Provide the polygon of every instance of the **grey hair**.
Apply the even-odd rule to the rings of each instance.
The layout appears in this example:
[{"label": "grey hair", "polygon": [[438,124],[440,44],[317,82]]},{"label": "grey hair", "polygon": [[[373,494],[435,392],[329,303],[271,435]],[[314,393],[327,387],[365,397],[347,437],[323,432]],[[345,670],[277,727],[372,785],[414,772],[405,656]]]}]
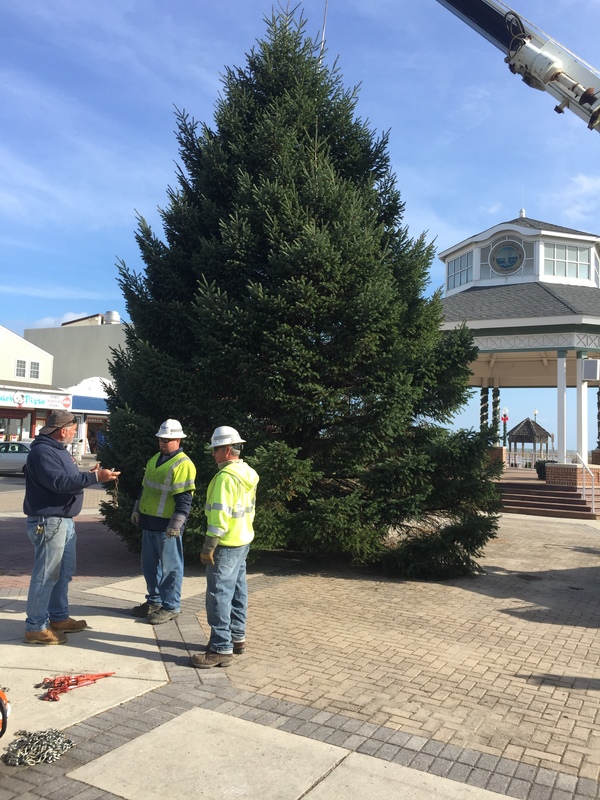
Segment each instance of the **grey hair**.
[{"label": "grey hair", "polygon": [[234,456],[239,457],[241,453],[243,445],[241,443],[238,443],[230,445],[231,452]]}]

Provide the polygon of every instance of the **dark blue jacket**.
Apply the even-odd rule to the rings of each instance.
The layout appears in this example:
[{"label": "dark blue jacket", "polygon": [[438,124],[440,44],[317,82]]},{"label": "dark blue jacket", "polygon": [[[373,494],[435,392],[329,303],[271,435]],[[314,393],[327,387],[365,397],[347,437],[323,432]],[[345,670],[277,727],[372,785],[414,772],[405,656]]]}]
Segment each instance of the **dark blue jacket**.
[{"label": "dark blue jacket", "polygon": [[63,444],[47,435],[38,435],[32,444],[30,453],[27,458],[25,473],[25,495],[23,509],[26,516],[54,516],[72,518],[79,514],[83,501],[83,489],[97,482],[96,474],[89,472],[81,473]]}]

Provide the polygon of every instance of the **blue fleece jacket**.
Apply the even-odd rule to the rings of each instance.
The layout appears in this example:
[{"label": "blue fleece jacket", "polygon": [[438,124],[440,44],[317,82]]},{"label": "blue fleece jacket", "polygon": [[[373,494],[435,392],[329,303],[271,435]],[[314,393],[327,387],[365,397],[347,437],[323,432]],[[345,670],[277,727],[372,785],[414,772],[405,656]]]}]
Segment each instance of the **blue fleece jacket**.
[{"label": "blue fleece jacket", "polygon": [[25,473],[25,495],[23,509],[26,516],[54,516],[72,518],[79,514],[83,501],[83,489],[97,482],[97,475],[92,472],[81,473],[63,444],[46,435],[38,435],[32,444],[30,453],[27,458]]}]

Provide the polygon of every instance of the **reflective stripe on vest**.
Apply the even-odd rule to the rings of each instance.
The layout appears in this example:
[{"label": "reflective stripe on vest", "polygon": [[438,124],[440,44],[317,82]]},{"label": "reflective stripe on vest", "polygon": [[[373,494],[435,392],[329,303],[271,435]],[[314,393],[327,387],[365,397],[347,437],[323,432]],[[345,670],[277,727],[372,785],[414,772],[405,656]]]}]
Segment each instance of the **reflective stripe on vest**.
[{"label": "reflective stripe on vest", "polygon": [[235,509],[220,503],[207,504],[205,506],[205,510],[207,514],[211,511],[222,511],[232,518],[241,518],[253,512],[255,507],[255,503],[249,506],[241,507],[238,503],[235,508]]}]

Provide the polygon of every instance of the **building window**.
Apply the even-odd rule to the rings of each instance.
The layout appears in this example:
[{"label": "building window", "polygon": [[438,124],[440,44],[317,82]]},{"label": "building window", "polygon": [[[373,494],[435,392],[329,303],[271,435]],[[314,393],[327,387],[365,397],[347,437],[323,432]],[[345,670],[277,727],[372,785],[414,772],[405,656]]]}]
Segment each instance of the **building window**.
[{"label": "building window", "polygon": [[457,258],[449,261],[447,265],[447,288],[452,289],[470,282],[473,280],[473,251],[470,251]]},{"label": "building window", "polygon": [[24,360],[17,359],[16,362],[15,376],[18,378],[26,378],[26,361]]},{"label": "building window", "polygon": [[590,279],[590,251],[588,247],[581,247],[572,245],[558,244],[552,244],[544,243],[544,274],[551,276],[584,279]]},{"label": "building window", "polygon": [[29,379],[39,379],[40,371],[40,366],[39,362],[31,361],[29,368]]}]

